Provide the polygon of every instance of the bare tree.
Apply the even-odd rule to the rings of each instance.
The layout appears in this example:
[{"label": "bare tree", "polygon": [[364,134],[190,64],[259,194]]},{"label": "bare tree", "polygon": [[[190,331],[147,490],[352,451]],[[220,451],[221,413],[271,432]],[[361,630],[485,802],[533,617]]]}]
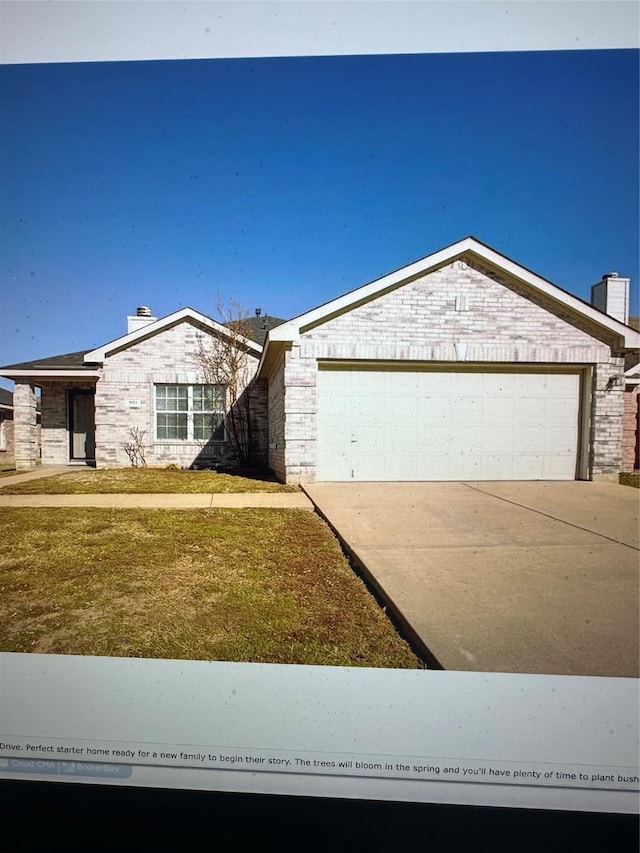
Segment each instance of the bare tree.
[{"label": "bare tree", "polygon": [[130,459],[132,467],[136,468],[140,466],[147,467],[145,453],[144,438],[147,431],[135,427],[130,430],[130,436],[131,440],[124,447],[125,451]]},{"label": "bare tree", "polygon": [[216,301],[216,312],[219,322],[227,328],[228,333],[199,339],[199,347],[194,357],[206,384],[221,386],[224,390],[226,417],[226,430],[229,441],[240,465],[247,466],[251,464],[253,436],[252,432],[251,399],[254,382],[252,367],[252,358],[247,344],[251,329],[248,312],[238,303],[232,300],[225,303],[218,294]]}]

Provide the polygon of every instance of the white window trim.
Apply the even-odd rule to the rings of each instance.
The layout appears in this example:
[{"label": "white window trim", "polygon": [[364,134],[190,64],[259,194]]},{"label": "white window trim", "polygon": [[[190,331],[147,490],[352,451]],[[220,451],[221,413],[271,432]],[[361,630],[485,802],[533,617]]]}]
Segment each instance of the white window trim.
[{"label": "white window trim", "polygon": [[[194,383],[154,382],[154,411],[153,422],[154,442],[162,444],[195,444],[200,446],[213,441],[220,444],[227,442],[228,438],[226,419],[226,390],[223,386],[210,383]],[[222,413],[224,437],[217,439],[198,439],[194,437],[194,414],[217,414],[217,412],[195,412],[193,406],[193,392],[194,386],[221,388],[225,401]],[[157,390],[158,386],[177,387],[186,387],[188,399],[186,411],[174,411],[158,410],[157,399]],[[158,438],[158,414],[187,414],[187,438]]]}]

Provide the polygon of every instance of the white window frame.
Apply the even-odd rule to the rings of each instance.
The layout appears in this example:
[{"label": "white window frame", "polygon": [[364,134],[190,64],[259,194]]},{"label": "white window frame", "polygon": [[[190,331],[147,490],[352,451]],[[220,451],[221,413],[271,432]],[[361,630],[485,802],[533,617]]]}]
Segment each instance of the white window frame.
[{"label": "white window frame", "polygon": [[6,420],[0,412],[0,451],[7,451],[7,446],[6,425],[5,427]]},{"label": "white window frame", "polygon": [[[208,383],[196,383],[192,384],[182,383],[159,382],[154,384],[154,441],[174,444],[179,443],[206,444],[212,441],[221,442],[227,441],[226,418],[226,389],[221,385],[215,385]],[[186,415],[187,434],[185,438],[160,438],[158,434],[158,416],[163,414]],[[223,436],[218,438],[211,436],[207,438],[194,438],[194,416],[199,414],[222,415],[222,422]],[[159,409],[158,404],[158,388],[187,388],[187,410],[171,409]],[[214,398],[220,393],[222,400],[222,408],[204,411],[194,409],[194,390],[196,388],[214,388]]]}]

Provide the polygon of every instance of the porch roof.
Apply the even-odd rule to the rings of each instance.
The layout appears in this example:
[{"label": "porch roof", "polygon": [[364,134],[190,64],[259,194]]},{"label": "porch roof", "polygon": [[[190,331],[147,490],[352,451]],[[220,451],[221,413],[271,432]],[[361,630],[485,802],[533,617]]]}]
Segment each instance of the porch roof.
[{"label": "porch roof", "polygon": [[28,361],[0,367],[0,375],[9,378],[32,377],[39,376],[43,378],[58,379],[63,379],[79,375],[87,377],[99,377],[98,364],[84,362],[85,350],[77,352],[61,354],[45,358]]}]

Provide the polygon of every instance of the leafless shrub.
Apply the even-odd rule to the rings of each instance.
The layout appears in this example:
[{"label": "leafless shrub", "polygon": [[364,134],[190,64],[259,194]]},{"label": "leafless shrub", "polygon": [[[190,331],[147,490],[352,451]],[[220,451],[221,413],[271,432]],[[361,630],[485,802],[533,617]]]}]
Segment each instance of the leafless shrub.
[{"label": "leafless shrub", "polygon": [[136,468],[141,466],[147,467],[145,455],[144,438],[147,431],[135,427],[130,430],[131,441],[126,444],[124,449],[130,460],[132,467]]}]

